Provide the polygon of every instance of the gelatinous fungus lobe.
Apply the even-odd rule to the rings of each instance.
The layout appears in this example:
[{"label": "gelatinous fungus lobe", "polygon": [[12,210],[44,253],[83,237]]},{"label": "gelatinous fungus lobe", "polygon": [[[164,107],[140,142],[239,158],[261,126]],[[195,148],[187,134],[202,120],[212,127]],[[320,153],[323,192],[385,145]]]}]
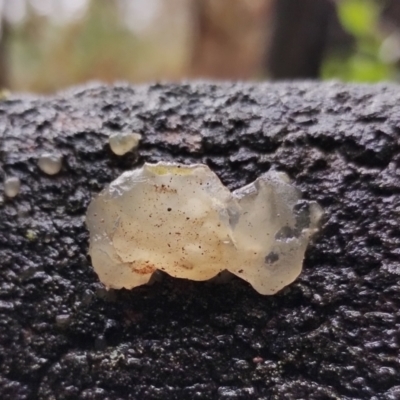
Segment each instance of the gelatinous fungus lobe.
[{"label": "gelatinous fungus lobe", "polygon": [[41,170],[48,175],[55,175],[59,173],[62,167],[62,158],[61,154],[57,153],[43,153],[40,157],[38,161],[38,165]]},{"label": "gelatinous fungus lobe", "polygon": [[188,165],[169,163],[145,164],[142,168],[124,173],[92,200],[87,213],[87,223],[90,233],[90,253],[94,268],[100,279],[109,288],[131,288],[147,283],[155,270],[162,270],[175,277],[206,281],[225,269],[248,281],[261,294],[273,294],[291,282],[300,274],[305,250],[310,237],[316,230],[322,211],[316,203],[301,201],[299,191],[290,185],[286,176],[282,173],[270,172],[260,177],[253,183],[231,193],[208,167],[200,164]]},{"label": "gelatinous fungus lobe", "polygon": [[13,198],[14,197],[19,193],[21,185],[20,179],[16,177],[9,177],[5,179],[4,186],[4,191],[7,197]]},{"label": "gelatinous fungus lobe", "polygon": [[113,134],[109,138],[109,143],[110,147],[114,154],[121,156],[137,148],[142,137],[140,134],[131,132],[131,133],[118,132]]}]

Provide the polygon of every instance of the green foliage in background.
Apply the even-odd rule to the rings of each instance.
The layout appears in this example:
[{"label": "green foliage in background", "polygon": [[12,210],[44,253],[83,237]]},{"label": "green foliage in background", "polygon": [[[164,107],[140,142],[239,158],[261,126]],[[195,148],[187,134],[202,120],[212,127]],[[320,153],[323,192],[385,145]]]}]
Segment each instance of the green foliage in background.
[{"label": "green foliage in background", "polygon": [[338,3],[338,15],[343,28],[355,38],[355,49],[349,54],[333,54],[328,56],[324,63],[322,70],[322,75],[323,79],[327,79],[338,78],[345,81],[370,82],[375,82],[393,79],[394,75],[394,66],[383,62],[379,57],[379,51],[384,38],[378,29],[379,18],[382,4],[374,0],[340,0]]}]

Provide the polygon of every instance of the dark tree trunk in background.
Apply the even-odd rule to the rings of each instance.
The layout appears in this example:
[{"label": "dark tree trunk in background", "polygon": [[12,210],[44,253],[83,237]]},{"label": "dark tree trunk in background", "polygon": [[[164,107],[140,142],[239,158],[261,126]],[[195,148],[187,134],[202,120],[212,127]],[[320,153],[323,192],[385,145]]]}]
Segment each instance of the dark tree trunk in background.
[{"label": "dark tree trunk in background", "polygon": [[9,25],[3,20],[1,24],[0,35],[0,90],[7,87],[9,83],[9,74],[8,70],[7,49],[8,42],[7,41],[9,30]]},{"label": "dark tree trunk in background", "polygon": [[271,40],[267,56],[266,65],[267,74],[274,79],[307,78],[318,78],[327,42],[332,16],[336,16],[335,4],[328,0],[275,0],[272,18],[273,23]]},{"label": "dark tree trunk in background", "polygon": [[390,0],[385,2],[385,5],[382,11],[382,17],[386,25],[390,25],[389,30],[391,28],[396,30],[400,30],[400,1],[398,0]]}]

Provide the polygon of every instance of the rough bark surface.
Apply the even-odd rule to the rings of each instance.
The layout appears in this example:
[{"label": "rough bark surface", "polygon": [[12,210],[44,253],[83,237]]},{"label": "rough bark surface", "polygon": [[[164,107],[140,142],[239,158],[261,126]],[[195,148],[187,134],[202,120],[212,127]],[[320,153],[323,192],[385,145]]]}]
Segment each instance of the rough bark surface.
[{"label": "rough bark surface", "polygon": [[[14,199],[5,198],[0,210],[0,399],[13,399],[400,399],[400,178],[400,86],[390,85],[367,86],[332,83],[228,84],[195,83],[176,85],[128,86],[89,86],[46,98],[12,98],[0,103],[1,169],[8,176],[21,177],[21,193]],[[272,167],[289,173],[306,198],[317,200],[326,211],[321,232],[307,252],[303,272],[296,282],[275,296],[261,296],[239,278],[225,284],[183,281],[165,276],[160,283],[130,291],[106,291],[96,278],[87,255],[89,236],[84,224],[84,214],[91,197],[121,173],[146,161],[202,162],[210,165],[231,189],[241,187]],[[138,153],[117,157],[110,152],[107,135],[118,130],[139,131],[144,135]],[[48,177],[36,167],[39,153],[56,148],[65,157],[61,174]]]}]

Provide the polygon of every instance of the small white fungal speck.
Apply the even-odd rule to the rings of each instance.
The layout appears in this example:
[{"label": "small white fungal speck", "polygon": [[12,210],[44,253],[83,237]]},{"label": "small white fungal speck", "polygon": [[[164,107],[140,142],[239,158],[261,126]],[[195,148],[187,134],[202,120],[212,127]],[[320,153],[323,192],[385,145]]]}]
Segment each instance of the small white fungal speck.
[{"label": "small white fungal speck", "polygon": [[18,192],[19,194],[20,186],[21,186],[20,179],[16,177],[10,177],[6,179],[4,183],[4,191],[6,196],[11,198],[17,196]]},{"label": "small white fungal speck", "polygon": [[316,202],[301,200],[301,192],[291,185],[288,177],[284,174],[272,171],[262,175],[254,182],[231,193],[207,166],[201,164],[187,165],[161,162],[157,164],[146,164],[141,168],[124,173],[93,199],[88,208],[86,221],[90,232],[90,253],[93,265],[101,281],[109,288],[131,288],[147,283],[157,269],[176,277],[197,280],[208,280],[226,270],[247,281],[261,294],[273,294],[294,281],[301,272],[304,254],[310,238],[316,230],[323,211]]},{"label": "small white fungal speck", "polygon": [[109,139],[109,143],[110,147],[114,154],[119,155],[123,155],[132,150],[138,147],[139,142],[142,136],[137,133],[124,133],[121,132],[110,135]]},{"label": "small white fungal speck", "polygon": [[62,165],[62,158],[61,154],[55,153],[43,153],[40,157],[38,161],[38,165],[41,170],[45,173],[49,175],[54,175],[60,172]]}]

